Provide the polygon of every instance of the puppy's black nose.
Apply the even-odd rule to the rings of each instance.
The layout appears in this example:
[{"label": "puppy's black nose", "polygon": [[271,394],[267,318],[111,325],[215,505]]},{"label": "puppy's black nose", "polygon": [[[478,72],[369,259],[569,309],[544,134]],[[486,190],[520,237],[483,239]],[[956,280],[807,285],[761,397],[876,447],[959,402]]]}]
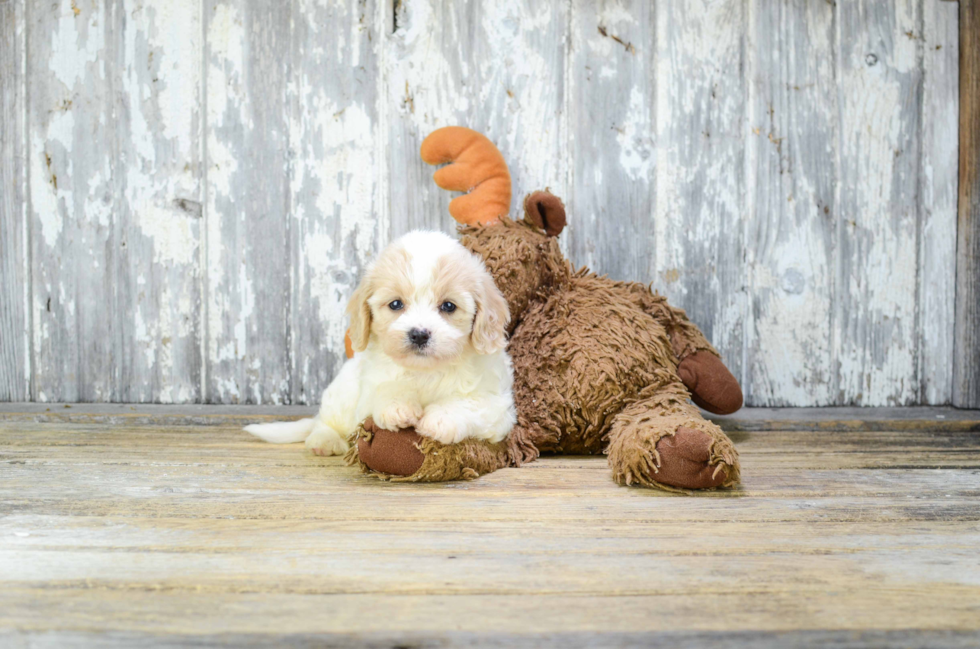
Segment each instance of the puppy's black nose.
[{"label": "puppy's black nose", "polygon": [[428,342],[431,335],[428,330],[415,328],[408,332],[408,338],[413,345],[419,348],[424,347]]}]

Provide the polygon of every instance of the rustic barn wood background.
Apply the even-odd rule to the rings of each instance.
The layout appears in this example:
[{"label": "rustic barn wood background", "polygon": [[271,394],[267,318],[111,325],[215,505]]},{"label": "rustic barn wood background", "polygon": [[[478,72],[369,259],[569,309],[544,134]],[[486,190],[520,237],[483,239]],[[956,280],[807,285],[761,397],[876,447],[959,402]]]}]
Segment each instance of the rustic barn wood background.
[{"label": "rustic barn wood background", "polygon": [[264,403],[314,403],[343,360],[344,305],[367,260],[392,237],[415,227],[453,228],[445,208],[451,196],[435,187],[417,152],[422,138],[438,126],[460,123],[483,131],[496,141],[512,167],[516,197],[545,186],[565,199],[571,218],[562,243],[573,261],[618,278],[648,281],[685,309],[721,351],[753,405],[893,405],[950,402],[953,382],[957,208],[958,3],[939,0],[483,1],[395,0],[0,0],[0,336],[0,400]]}]

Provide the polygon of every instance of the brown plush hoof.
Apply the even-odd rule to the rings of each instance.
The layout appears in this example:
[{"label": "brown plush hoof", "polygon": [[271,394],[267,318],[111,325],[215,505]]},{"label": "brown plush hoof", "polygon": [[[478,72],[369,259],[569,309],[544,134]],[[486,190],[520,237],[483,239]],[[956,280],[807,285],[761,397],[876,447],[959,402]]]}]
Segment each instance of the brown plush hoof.
[{"label": "brown plush hoof", "polygon": [[678,366],[678,374],[684,384],[692,394],[692,399],[696,405],[712,413],[723,415],[734,413],[742,407],[743,395],[738,382],[721,360],[709,351],[699,351],[685,358]]},{"label": "brown plush hoof", "polygon": [[363,437],[357,440],[358,454],[361,462],[373,471],[396,476],[410,476],[420,469],[424,460],[424,456],[417,446],[423,438],[411,428],[394,431],[379,428],[370,418],[363,423],[364,430],[372,434],[369,440]]},{"label": "brown plush hoof", "polygon": [[660,456],[660,466],[658,472],[650,476],[656,483],[686,489],[708,489],[721,486],[728,478],[727,464],[710,464],[713,439],[705,432],[690,428],[679,426],[673,436],[666,436],[657,441],[656,448]]}]

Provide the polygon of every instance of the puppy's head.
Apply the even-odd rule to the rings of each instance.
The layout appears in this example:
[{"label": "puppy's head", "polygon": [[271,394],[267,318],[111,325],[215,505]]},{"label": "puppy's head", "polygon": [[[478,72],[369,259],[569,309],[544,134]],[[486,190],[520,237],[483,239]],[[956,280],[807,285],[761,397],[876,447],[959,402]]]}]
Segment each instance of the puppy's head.
[{"label": "puppy's head", "polygon": [[458,358],[469,348],[483,354],[495,353],[506,346],[505,327],[510,319],[507,304],[481,261],[452,238],[442,233],[418,231],[405,235],[388,246],[371,266],[352,297],[347,309],[351,319],[350,335],[354,351],[363,351],[372,337],[376,338],[385,353],[402,366],[420,368],[431,367]]}]

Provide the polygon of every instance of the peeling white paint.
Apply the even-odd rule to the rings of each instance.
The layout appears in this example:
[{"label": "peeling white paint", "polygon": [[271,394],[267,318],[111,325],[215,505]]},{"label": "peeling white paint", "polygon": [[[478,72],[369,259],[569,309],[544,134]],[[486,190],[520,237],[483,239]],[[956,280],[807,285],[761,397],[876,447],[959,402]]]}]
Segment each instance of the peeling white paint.
[{"label": "peeling white paint", "polygon": [[[840,391],[850,401],[862,405],[903,405],[915,402],[919,395],[915,382],[916,360],[912,333],[915,325],[917,275],[915,189],[917,167],[913,139],[917,137],[916,108],[903,100],[917,84],[916,74],[909,72],[909,48],[902,42],[910,40],[900,29],[913,23],[915,8],[896,6],[895,26],[891,31],[891,46],[874,37],[866,39],[862,33],[841,49],[851,54],[843,63],[839,81],[842,98],[840,151],[844,161],[841,195],[843,285],[838,287],[837,314],[842,330],[836,351],[839,365]],[[844,16],[844,20],[857,20],[857,13]]]},{"label": "peeling white paint", "polygon": [[61,83],[70,91],[75,89],[76,83],[85,79],[90,67],[100,69],[106,63],[99,59],[105,48],[104,30],[100,28],[100,21],[105,20],[105,16],[99,12],[89,11],[75,15],[71,0],[63,0],[50,8],[59,15],[57,28],[50,31],[50,70]]},{"label": "peeling white paint", "polygon": [[244,20],[234,3],[217,2],[208,19],[207,45],[208,49],[207,118],[207,161],[208,198],[205,212],[208,216],[206,222],[208,297],[205,327],[208,355],[203,361],[208,365],[209,399],[219,402],[240,402],[244,397],[238,378],[224,378],[247,352],[247,323],[241,310],[242,291],[247,291],[249,286],[238,286],[234,283],[244,277],[248,281],[247,269],[241,265],[229,274],[227,253],[239,245],[225,242],[225,225],[247,218],[237,200],[235,183],[240,169],[239,152],[229,148],[226,129],[249,123],[243,96],[246,60]]},{"label": "peeling white paint", "polygon": [[656,160],[654,144],[652,137],[651,111],[639,89],[634,86],[630,93],[628,110],[622,125],[617,131],[617,141],[620,146],[619,164],[624,174],[633,179],[647,180],[655,167]]},{"label": "peeling white paint", "polygon": [[240,309],[234,331],[235,348],[236,354],[239,358],[245,358],[248,354],[248,348],[246,332],[247,323],[254,313],[255,300],[252,280],[248,273],[246,264],[243,262],[239,267],[239,286],[241,293],[241,300]]},{"label": "peeling white paint", "polygon": [[[151,334],[143,317],[141,309],[137,308],[134,314],[134,325],[135,340],[143,349],[146,359],[147,365],[151,366],[155,363],[156,357],[156,347],[154,339],[156,336]],[[154,327],[154,331],[158,328]]]},{"label": "peeling white paint", "polygon": [[[64,218],[59,207],[59,193],[51,179],[51,173],[45,164],[45,155],[44,150],[46,142],[35,135],[32,139],[31,175],[34,180],[31,195],[34,215],[39,224],[43,240],[48,247],[55,247],[62,232]],[[49,179],[48,184],[40,185],[36,179]]]},{"label": "peeling white paint", "polygon": [[218,61],[223,66],[227,66],[227,75],[241,77],[242,65],[245,59],[244,54],[245,39],[242,18],[238,13],[235,5],[231,3],[217,3],[208,22],[208,31],[207,42],[212,62]]},{"label": "peeling white paint", "polygon": [[[202,52],[200,38],[200,29],[173,29],[174,25],[186,22],[189,15],[197,19],[188,26],[193,26],[198,20],[199,0],[157,0],[152,7],[154,15],[149,39],[158,83],[157,103],[160,109],[160,135],[175,144],[176,150],[182,158],[194,158],[197,144],[194,136],[199,130],[197,123],[200,107],[201,67]],[[191,181],[193,171],[188,168],[184,182]]]},{"label": "peeling white paint", "polygon": [[163,208],[151,204],[135,205],[139,227],[143,235],[148,237],[153,243],[153,262],[157,264],[184,266],[192,266],[196,264],[198,255],[198,238],[193,218],[172,207]]},{"label": "peeling white paint", "polygon": [[336,353],[344,353],[344,336],[346,328],[346,304],[354,288],[354,274],[343,260],[326,255],[317,254],[317,251],[326,251],[336,249],[328,235],[311,233],[306,236],[303,243],[305,250],[310,251],[307,268],[309,273],[310,296],[316,306],[316,316],[323,325],[325,334],[323,343],[327,349]]}]

